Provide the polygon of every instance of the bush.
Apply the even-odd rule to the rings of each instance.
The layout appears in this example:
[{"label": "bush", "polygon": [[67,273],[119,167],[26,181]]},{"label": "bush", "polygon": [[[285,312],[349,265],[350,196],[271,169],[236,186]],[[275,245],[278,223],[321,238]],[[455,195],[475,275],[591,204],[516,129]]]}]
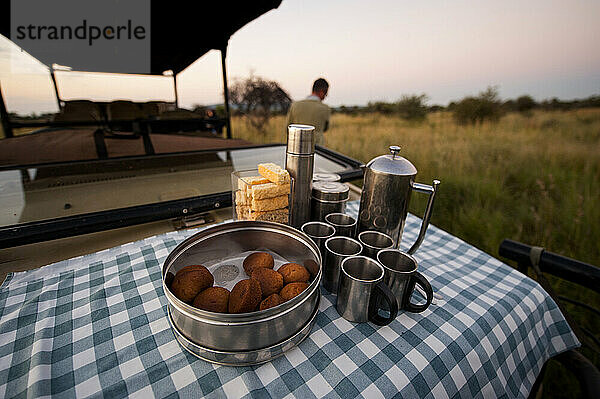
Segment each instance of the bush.
[{"label": "bush", "polygon": [[419,121],[424,120],[426,116],[428,110],[425,104],[427,97],[424,93],[420,95],[403,95],[401,99],[396,103],[396,109],[399,115],[403,118],[408,120]]},{"label": "bush", "polygon": [[453,115],[458,124],[471,124],[480,123],[487,120],[495,122],[499,120],[503,113],[502,108],[502,103],[499,98],[497,87],[488,87],[486,91],[482,92],[476,97],[469,96],[464,98],[460,101],[452,106]]},{"label": "bush", "polygon": [[237,107],[237,112],[241,114],[245,117],[247,122],[257,130],[262,130],[272,115],[277,114],[286,114],[291,104],[291,99],[287,92],[279,86],[278,82],[266,80],[260,77],[251,76],[243,80],[238,80],[230,87],[230,94],[231,102]]},{"label": "bush", "polygon": [[581,99],[577,99],[569,101],[562,101],[557,98],[553,98],[549,100],[545,100],[540,103],[540,107],[545,110],[560,111],[564,111],[572,109],[589,108],[600,107],[600,95],[595,95],[587,98]]},{"label": "bush", "polygon": [[515,107],[518,112],[527,114],[528,113],[537,106],[537,104],[533,98],[528,95],[524,95],[517,98],[516,102]]},{"label": "bush", "polygon": [[418,95],[404,95],[396,102],[392,103],[377,101],[379,102],[369,102],[365,111],[379,113],[385,115],[392,115],[394,114],[408,120],[423,120],[428,112],[428,108],[425,104],[428,97],[424,94]]},{"label": "bush", "polygon": [[341,105],[340,107],[336,108],[332,108],[332,112],[355,116],[356,115],[363,112],[363,107],[355,106],[351,106]]},{"label": "bush", "polygon": [[367,106],[367,108],[369,112],[373,112],[380,113],[386,115],[390,115],[396,112],[396,109],[394,103],[380,102],[369,102]]},{"label": "bush", "polygon": [[512,99],[508,99],[502,104],[502,108],[504,113],[513,112],[517,110],[516,100]]}]

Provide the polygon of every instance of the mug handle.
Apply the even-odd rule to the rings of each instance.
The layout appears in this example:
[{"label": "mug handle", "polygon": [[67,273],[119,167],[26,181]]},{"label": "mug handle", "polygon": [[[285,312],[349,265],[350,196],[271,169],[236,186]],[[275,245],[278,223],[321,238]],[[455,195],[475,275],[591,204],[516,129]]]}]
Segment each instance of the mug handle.
[{"label": "mug handle", "polygon": [[[369,308],[368,317],[370,321],[379,326],[385,326],[392,322],[396,317],[398,313],[398,306],[395,295],[393,293],[383,282],[380,282],[375,285],[369,304]],[[390,314],[388,317],[383,317],[378,314],[380,303],[381,305],[381,300],[387,302],[389,308]]]},{"label": "mug handle", "polygon": [[[423,312],[431,304],[433,297],[433,290],[430,284],[426,278],[419,272],[415,272],[412,277],[409,284],[408,290],[407,290],[410,294],[406,300],[405,310],[410,312],[417,313]],[[423,289],[426,294],[426,303],[422,304],[414,304],[410,302],[411,295],[414,290],[416,283]]]}]

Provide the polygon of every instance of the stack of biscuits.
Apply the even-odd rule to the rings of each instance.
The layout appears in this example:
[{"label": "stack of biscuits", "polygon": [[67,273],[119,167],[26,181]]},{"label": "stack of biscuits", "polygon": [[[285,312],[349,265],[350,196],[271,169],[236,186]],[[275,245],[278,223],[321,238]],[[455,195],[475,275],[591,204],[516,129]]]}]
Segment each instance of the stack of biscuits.
[{"label": "stack of biscuits", "polygon": [[288,208],[290,189],[290,175],[286,170],[273,163],[258,164],[259,176],[241,177],[238,181],[238,189],[235,196],[236,214],[238,220],[250,220],[269,221],[288,224],[289,212]]}]

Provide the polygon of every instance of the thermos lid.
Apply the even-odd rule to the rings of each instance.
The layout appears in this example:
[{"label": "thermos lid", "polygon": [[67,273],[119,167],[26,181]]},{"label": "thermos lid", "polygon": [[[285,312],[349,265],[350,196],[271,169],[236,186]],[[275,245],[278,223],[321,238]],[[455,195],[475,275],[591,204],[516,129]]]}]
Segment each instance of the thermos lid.
[{"label": "thermos lid", "polygon": [[315,126],[296,124],[292,124],[288,126],[287,145],[287,153],[305,155],[314,154],[315,148]]},{"label": "thermos lid", "polygon": [[312,197],[317,200],[328,201],[344,201],[348,199],[349,195],[349,187],[345,184],[340,182],[322,181],[313,182],[312,193]]},{"label": "thermos lid", "polygon": [[413,176],[417,174],[417,170],[411,162],[404,158],[398,155],[400,148],[399,146],[390,146],[389,149],[391,153],[390,155],[382,155],[371,160],[366,166],[369,169],[377,173],[386,174],[405,176]]},{"label": "thermos lid", "polygon": [[320,181],[340,181],[341,179],[340,175],[335,173],[326,173],[318,172],[313,174],[313,182]]}]

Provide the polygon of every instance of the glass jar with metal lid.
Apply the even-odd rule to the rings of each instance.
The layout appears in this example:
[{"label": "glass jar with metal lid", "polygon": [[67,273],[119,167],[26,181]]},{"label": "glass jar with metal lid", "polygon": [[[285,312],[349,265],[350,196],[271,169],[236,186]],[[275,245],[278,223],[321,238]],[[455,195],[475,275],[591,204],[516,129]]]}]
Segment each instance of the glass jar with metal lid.
[{"label": "glass jar with metal lid", "polygon": [[344,213],[349,196],[349,187],[344,183],[332,181],[317,181],[313,183],[311,205],[311,220],[316,221],[325,221],[325,216],[331,213]]}]

